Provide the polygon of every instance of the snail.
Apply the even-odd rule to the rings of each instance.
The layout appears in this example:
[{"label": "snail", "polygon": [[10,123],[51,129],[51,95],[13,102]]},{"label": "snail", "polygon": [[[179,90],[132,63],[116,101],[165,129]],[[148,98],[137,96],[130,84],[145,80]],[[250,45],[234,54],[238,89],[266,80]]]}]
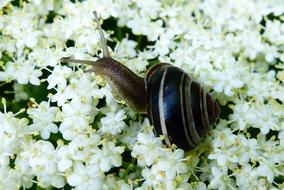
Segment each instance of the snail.
[{"label": "snail", "polygon": [[96,61],[78,60],[68,57],[62,58],[62,62],[72,62],[85,64],[93,66],[91,71],[104,77],[123,99],[135,110],[139,112],[146,112],[155,130],[157,136],[163,135],[165,144],[170,148],[174,143],[177,147],[187,151],[191,150],[197,146],[212,127],[213,123],[218,119],[220,112],[220,108],[218,102],[213,99],[199,84],[191,79],[182,69],[166,63],[162,63],[156,64],[149,68],[144,79],[138,76],[125,66],[112,58],[109,53],[105,37],[101,28],[98,17],[96,12],[94,11],[95,18],[99,32],[101,41],[103,48],[103,57]]}]

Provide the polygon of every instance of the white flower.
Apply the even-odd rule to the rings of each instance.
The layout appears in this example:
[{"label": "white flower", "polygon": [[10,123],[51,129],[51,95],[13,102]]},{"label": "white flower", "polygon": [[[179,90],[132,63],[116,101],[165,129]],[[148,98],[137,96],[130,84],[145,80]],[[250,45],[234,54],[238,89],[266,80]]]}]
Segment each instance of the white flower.
[{"label": "white flower", "polygon": [[99,98],[102,98],[104,94],[103,93],[98,87],[97,85],[97,81],[93,78],[93,75],[89,75],[77,73],[77,75],[73,78],[70,81],[70,86],[76,95],[75,95],[71,98],[80,98],[83,102],[84,103],[89,103],[93,105],[95,107],[98,102]]},{"label": "white flower", "polygon": [[246,92],[248,96],[254,97],[260,101],[262,101],[268,97],[272,95],[271,92],[271,91],[274,87],[273,82],[272,84],[271,80],[268,80],[267,77],[258,75],[254,75],[247,80],[251,81],[247,84],[248,88],[247,92]]},{"label": "white flower", "polygon": [[214,89],[217,93],[218,92],[224,91],[225,94],[229,96],[233,96],[233,94],[234,94],[232,90],[234,89],[241,88],[243,85],[243,81],[239,78],[241,77],[236,76],[236,73],[232,70],[228,70],[228,71],[223,73],[219,72],[213,73],[214,74],[214,78],[218,81],[214,87]]},{"label": "white flower", "polygon": [[26,131],[28,120],[26,119],[21,119],[15,118],[13,113],[10,112],[6,113],[1,113],[0,111],[0,137],[1,141],[0,148],[0,152],[10,155],[17,153],[20,148],[21,143],[24,143],[27,139],[26,140],[27,129]]},{"label": "white flower", "polygon": [[58,108],[56,107],[50,107],[50,103],[48,102],[43,101],[35,108],[29,108],[27,111],[27,112],[33,120],[33,124],[29,126],[32,131],[39,131],[41,136],[43,139],[47,139],[50,137],[50,133],[56,133],[58,132],[58,128],[56,124],[54,124],[54,123],[56,119],[56,115],[58,111]]},{"label": "white flower", "polygon": [[125,111],[123,110],[118,111],[120,112],[115,113],[111,112],[107,113],[107,114],[105,117],[101,118],[101,122],[102,126],[101,129],[102,133],[109,133],[113,135],[115,135],[119,133],[123,130],[126,125],[124,121],[122,120],[126,119]]},{"label": "white flower", "polygon": [[[150,22],[149,23],[150,19],[146,17],[144,18],[138,15],[134,15],[131,20],[128,21],[127,24],[128,27],[132,28],[134,34],[138,35],[142,34],[147,35],[150,41],[155,41],[164,31],[165,30],[161,27],[163,23],[162,22],[160,19],[154,22]],[[151,28],[151,30],[148,30],[148,28]]]},{"label": "white flower", "polygon": [[95,165],[82,165],[84,164],[80,162],[76,162],[74,166],[74,169],[70,176],[67,177],[67,181],[69,185],[74,186],[79,190],[83,190],[100,189],[103,183],[104,176],[101,175],[99,171],[100,171],[98,167]]},{"label": "white flower", "polygon": [[18,180],[17,173],[14,172],[13,169],[10,168],[5,166],[0,166],[0,181],[1,181],[0,185],[0,189],[15,189],[19,189],[21,185],[19,181]]},{"label": "white flower", "polygon": [[230,128],[226,128],[227,124],[225,121],[220,121],[218,125],[217,124],[217,129],[213,131],[213,135],[212,135],[214,139],[213,144],[212,144],[214,148],[224,147],[228,147],[232,146],[235,142],[237,137],[232,131]]},{"label": "white flower", "polygon": [[268,105],[257,104],[259,105],[255,105],[255,117],[257,118],[259,118],[254,120],[255,127],[259,127],[262,133],[262,134],[266,134],[271,130],[269,129],[279,130],[277,113],[274,112],[272,106]]},{"label": "white flower", "polygon": [[126,182],[123,180],[116,179],[116,176],[111,174],[109,175],[107,175],[105,181],[103,185],[103,190],[112,189],[112,188],[115,189],[126,190],[130,190],[132,189],[131,185]]},{"label": "white flower", "polygon": [[235,175],[237,176],[236,180],[236,184],[237,184],[239,188],[245,189],[249,189],[256,186],[258,182],[257,177],[258,179],[258,176],[253,168],[248,164],[244,166],[243,166],[241,170]]},{"label": "white flower", "polygon": [[60,58],[66,56],[62,50],[62,48],[58,48],[36,48],[32,50],[34,51],[30,53],[28,59],[33,62],[38,66],[41,67],[45,67],[50,66],[55,67],[59,62]]},{"label": "white flower", "polygon": [[105,95],[102,89],[99,89],[96,83],[96,79],[95,82],[91,75],[87,75],[80,73],[76,73],[70,81],[70,84],[65,87],[60,87],[56,88],[57,92],[56,94],[52,95],[51,94],[51,98],[52,102],[57,102],[58,106],[62,106],[70,99],[77,99],[74,101],[80,101],[84,104],[91,104],[95,107],[98,102],[99,98],[101,98]]},{"label": "white flower", "polygon": [[267,20],[266,24],[265,31],[264,35],[268,40],[276,45],[283,45],[284,43],[284,36],[283,38],[284,31],[284,27],[279,20],[270,21],[272,20]]},{"label": "white flower", "polygon": [[150,169],[146,167],[142,171],[142,175],[145,179],[143,186],[156,188],[169,189],[174,189],[182,182],[187,180],[186,178],[188,177],[181,175],[186,173],[187,172],[187,168],[186,164],[183,159],[184,153],[182,150],[179,149],[172,152],[169,148],[168,151],[163,151],[164,155],[163,155],[152,165]]},{"label": "white flower", "polygon": [[143,133],[139,133],[137,136],[137,141],[133,148],[132,152],[131,153],[132,156],[137,158],[138,160],[138,165],[143,166],[147,165],[148,166],[152,165],[159,157],[163,156],[163,154],[160,149],[160,148],[162,144],[160,140],[152,135]]},{"label": "white flower", "polygon": [[50,89],[55,87],[56,85],[59,88],[65,88],[67,84],[67,80],[66,80],[70,75],[72,71],[71,69],[65,66],[64,66],[59,65],[55,66],[51,74],[51,75],[48,76],[47,81],[49,84],[47,88]]},{"label": "white flower", "polygon": [[58,160],[61,160],[58,163],[58,170],[62,172],[63,172],[68,169],[72,167],[73,164],[72,159],[72,158],[74,151],[72,151],[72,149],[67,146],[64,146],[60,147],[57,151]]},{"label": "white flower", "polygon": [[243,145],[239,147],[240,150],[236,153],[239,158],[238,162],[243,165],[247,164],[250,160],[256,160],[259,158],[260,154],[258,151],[259,147],[259,145],[256,139],[248,139],[246,138],[242,135],[240,135],[239,138],[240,143],[238,143]]},{"label": "white flower", "polygon": [[250,108],[251,106],[252,105],[247,102],[239,102],[233,107],[233,111],[234,110],[232,115],[230,115],[231,119],[237,123],[237,127],[241,130],[242,130],[246,129],[248,124],[248,119],[249,121],[252,116],[253,118],[253,112],[251,112]]},{"label": "white flower", "polygon": [[29,64],[22,66],[18,71],[16,80],[20,83],[18,84],[27,84],[29,82],[34,85],[39,85],[40,83],[39,77],[43,74],[42,73],[40,70],[33,69],[35,68],[31,65]]},{"label": "white flower", "polygon": [[92,151],[97,148],[97,146],[101,144],[101,140],[99,135],[97,134],[88,134],[90,135],[82,134],[78,134],[68,145],[60,147],[57,152],[58,162],[58,166],[60,171],[65,171],[69,169],[73,165],[75,161],[84,161],[89,160],[92,154],[93,154]]},{"label": "white flower", "polygon": [[210,181],[210,185],[213,189],[217,189],[224,190],[228,187],[232,186],[231,180],[228,176],[227,174],[228,170],[226,167],[221,168],[213,167],[212,168],[212,177],[213,177]]},{"label": "white flower", "polygon": [[17,40],[16,45],[16,46],[21,52],[25,47],[25,46],[29,48],[35,48],[35,47],[38,43],[38,38],[40,37],[41,33],[40,31],[36,29],[35,24],[36,26],[36,22],[34,22],[32,18],[33,18],[32,13],[26,13],[20,9],[16,10],[18,11],[13,11],[11,15],[6,15],[6,18],[9,18],[9,21],[5,23],[5,27],[3,28],[5,32],[6,36],[8,34],[10,35]]},{"label": "white flower", "polygon": [[159,171],[155,170],[152,170],[148,168],[144,168],[141,173],[144,178],[146,179],[144,183],[142,184],[145,186],[149,188],[153,186],[155,187],[155,186],[159,185],[162,181],[163,179],[158,178],[162,176],[163,175],[159,175]]},{"label": "white flower", "polygon": [[119,57],[123,57],[132,58],[136,56],[136,53],[135,48],[137,44],[136,42],[131,40],[125,39],[123,39],[118,45],[116,48],[116,53]]},{"label": "white flower", "polygon": [[99,42],[99,34],[98,30],[94,31],[93,28],[85,28],[82,32],[78,37],[78,39],[76,39],[76,44],[78,48],[81,48],[87,52],[92,53],[94,52],[94,47],[96,47]]},{"label": "white flower", "polygon": [[215,133],[219,136],[215,136],[214,146],[214,150],[209,154],[208,158],[211,159],[215,159],[217,162],[218,166],[222,166],[223,167],[228,166],[233,163],[237,163],[240,165],[245,165],[251,160],[257,160],[259,156],[260,156],[258,151],[259,147],[257,140],[253,139],[247,139],[245,136],[241,135],[235,135],[230,133],[232,132],[228,129],[225,129],[225,131],[222,130]]},{"label": "white flower", "polygon": [[[49,158],[44,156],[50,156],[51,159],[54,155],[54,148],[52,144],[46,141],[40,141],[42,140],[38,141],[27,149],[27,152],[28,150],[30,154],[29,157],[29,164],[33,171],[33,173],[39,173],[43,172],[42,169],[45,169],[48,173],[46,174],[51,174],[56,173],[56,164],[55,160],[50,159]],[[28,154],[28,152],[25,153]]]},{"label": "white flower", "polygon": [[151,52],[147,51],[143,51],[145,52],[139,52],[138,55],[137,59],[136,68],[137,72],[146,71],[146,68],[149,63],[148,60],[151,59],[152,59],[156,56],[154,52],[150,51]]},{"label": "white flower", "polygon": [[137,131],[141,130],[141,128],[145,127],[145,123],[144,125],[140,122],[133,122],[135,123],[130,123],[130,126],[122,132],[118,138],[122,141],[120,142],[122,142],[127,145],[133,147],[137,139]]},{"label": "white flower", "polygon": [[0,157],[0,166],[8,166],[10,161],[9,155],[7,154],[4,153],[6,152],[2,152],[1,156]]},{"label": "white flower", "polygon": [[14,62],[7,62],[6,65],[5,71],[0,71],[0,80],[3,81],[7,80],[8,81],[13,79],[14,78],[14,74],[19,71],[18,65]]},{"label": "white flower", "polygon": [[266,177],[266,178],[271,184],[273,181],[275,176],[281,175],[281,172],[275,167],[274,163],[272,163],[269,161],[268,161],[264,163],[261,163],[259,167],[257,167],[256,172],[257,175],[261,176]]},{"label": "white flower", "polygon": [[133,3],[134,1],[136,5],[140,10],[141,8],[141,15],[143,18],[147,18],[148,17],[153,18],[153,19],[157,17],[157,13],[158,11],[161,7],[162,3],[158,1],[154,0],[148,0],[144,1],[134,0]]},{"label": "white flower", "polygon": [[19,61],[19,63],[17,62],[8,62],[6,68],[4,72],[0,72],[0,79],[10,81],[8,80],[15,79],[20,84],[28,84],[29,82],[34,85],[39,85],[40,83],[39,77],[43,74],[42,73],[40,70],[35,69],[33,65],[28,62]]},{"label": "white flower", "polygon": [[32,172],[32,174],[36,175],[38,180],[38,183],[41,187],[46,188],[52,185],[53,186],[59,188],[63,187],[64,185],[64,181],[63,176],[59,175],[58,169],[55,150],[53,146],[50,142],[41,140],[40,140],[36,142],[31,142],[31,144],[22,152],[22,156],[23,158],[28,160],[29,167],[31,168]]},{"label": "white flower", "polygon": [[[172,163],[165,161],[168,159],[160,159],[157,164],[153,164],[150,168],[144,168],[141,173],[145,180],[142,185],[143,186],[147,188],[162,189],[170,190],[177,189],[178,189],[177,186],[187,181],[188,179],[187,175],[183,175],[181,174],[186,172],[186,164],[181,162],[179,163]],[[176,167],[179,170],[177,174],[175,170],[172,173],[171,169]],[[166,164],[170,164],[169,166]]]},{"label": "white flower", "polygon": [[93,151],[93,155],[91,158],[90,163],[96,165],[98,165],[101,170],[105,172],[109,171],[110,170],[112,166],[118,167],[121,166],[122,162],[122,158],[121,155],[124,151],[124,147],[120,146],[114,146],[116,145],[112,142],[109,142],[105,144],[104,143],[102,149],[94,149]]},{"label": "white flower", "polygon": [[172,180],[177,176],[181,174],[183,174],[187,172],[187,167],[185,162],[183,162],[184,152],[183,150],[179,149],[178,149],[173,152],[165,152],[165,155],[156,162],[152,168],[156,166],[157,170],[163,171],[164,175],[164,177],[168,180]]},{"label": "white flower", "polygon": [[274,101],[270,102],[266,103],[268,104],[259,103],[255,103],[253,104],[245,102],[238,102],[237,106],[232,107],[234,108],[234,112],[231,116],[232,120],[239,124],[236,126],[241,130],[243,130],[249,126],[255,127],[260,129],[262,134],[266,134],[271,130],[279,130],[280,126],[278,124],[280,116],[283,113],[280,111],[278,111],[279,107],[279,105],[273,102]]},{"label": "white flower", "polygon": [[32,169],[29,165],[28,158],[24,156],[25,154],[25,152],[23,151],[17,155],[17,157],[15,161],[15,168],[16,172],[20,175],[19,176],[21,183],[21,185],[26,188],[30,188],[33,184],[33,183],[32,179],[34,178],[34,174],[32,173]]},{"label": "white flower", "polygon": [[26,31],[26,33],[22,35],[25,35],[25,37],[22,37],[24,38],[18,40],[16,46],[19,48],[23,48],[24,45],[30,48],[32,48],[36,46],[38,42],[38,39],[37,39],[40,34],[38,31]]},{"label": "white flower", "polygon": [[51,97],[51,101],[53,102],[57,102],[58,106],[62,106],[66,103],[68,99],[70,99],[75,96],[75,93],[70,86],[68,86],[66,87],[64,89],[64,87],[56,89],[57,90],[56,94],[52,95]]},{"label": "white flower", "polygon": [[182,47],[184,48],[178,48],[174,50],[174,51],[170,53],[169,58],[170,56],[170,59],[174,60],[174,62],[177,67],[181,67],[186,64],[188,65],[192,65],[193,68],[194,66],[194,61],[193,63],[191,56],[193,55],[190,55],[190,50],[186,48]]},{"label": "white flower", "polygon": [[36,11],[37,11],[42,14],[46,14],[50,11],[54,10],[55,2],[56,1],[51,0],[53,1],[45,0],[32,0],[31,3],[34,4],[33,7],[37,7]]},{"label": "white flower", "polygon": [[[86,104],[80,100],[76,99],[74,99],[69,103],[67,103],[63,105],[62,110],[62,116],[63,120],[61,124],[60,125],[59,130],[62,134],[65,140],[70,140],[74,138],[79,134],[84,132],[84,131],[88,129],[89,125],[92,121],[93,120],[93,116],[96,115],[96,110],[92,108],[92,105]],[[90,118],[89,115],[93,115]]]},{"label": "white flower", "polygon": [[155,49],[154,52],[156,52],[158,55],[163,56],[169,53],[170,48],[174,47],[173,46],[171,42],[172,38],[173,37],[168,34],[169,33],[165,33],[161,35],[160,34],[159,38],[155,44],[154,49]]}]

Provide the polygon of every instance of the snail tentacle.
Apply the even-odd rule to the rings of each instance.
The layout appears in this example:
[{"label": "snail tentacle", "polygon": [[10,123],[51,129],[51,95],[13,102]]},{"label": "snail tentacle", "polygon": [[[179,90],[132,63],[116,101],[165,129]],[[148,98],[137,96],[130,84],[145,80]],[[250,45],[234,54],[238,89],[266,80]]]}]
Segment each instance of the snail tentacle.
[{"label": "snail tentacle", "polygon": [[97,25],[99,32],[100,36],[100,40],[102,44],[103,52],[103,57],[107,58],[108,57],[110,58],[111,57],[109,52],[108,49],[106,40],[104,36],[103,31],[100,24],[98,16],[97,17],[97,12],[95,11],[93,11],[93,15],[94,14]]}]

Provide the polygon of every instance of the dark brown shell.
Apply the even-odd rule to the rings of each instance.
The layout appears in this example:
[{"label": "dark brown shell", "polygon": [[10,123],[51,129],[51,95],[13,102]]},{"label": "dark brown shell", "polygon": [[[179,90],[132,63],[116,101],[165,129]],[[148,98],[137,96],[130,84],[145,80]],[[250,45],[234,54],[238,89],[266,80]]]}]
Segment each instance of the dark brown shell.
[{"label": "dark brown shell", "polygon": [[193,81],[185,72],[178,68],[168,64],[158,64],[149,69],[146,75],[145,81],[146,85],[147,112],[151,122],[154,126],[155,130],[157,136],[164,135],[165,139],[165,143],[169,146],[175,144],[176,146],[185,150],[191,150],[199,144],[202,139],[208,132],[212,128],[212,124],[218,119],[220,112],[220,108],[218,102],[212,99],[212,97],[197,83]]}]

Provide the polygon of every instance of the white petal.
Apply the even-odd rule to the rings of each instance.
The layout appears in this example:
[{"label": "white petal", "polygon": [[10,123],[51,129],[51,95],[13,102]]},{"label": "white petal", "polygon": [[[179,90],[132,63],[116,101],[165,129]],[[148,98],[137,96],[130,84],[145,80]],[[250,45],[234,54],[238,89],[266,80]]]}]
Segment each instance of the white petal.
[{"label": "white petal", "polygon": [[111,165],[108,159],[103,159],[105,160],[101,160],[100,167],[104,172],[106,172],[110,170],[111,166]]},{"label": "white petal", "polygon": [[50,137],[50,133],[49,129],[43,129],[40,134],[43,140],[44,139],[48,139]]},{"label": "white petal", "polygon": [[83,182],[80,176],[76,174],[71,174],[73,175],[70,175],[67,179],[68,184],[72,186],[76,186]]},{"label": "white petal", "polygon": [[71,160],[65,159],[61,159],[63,160],[59,161],[58,166],[59,171],[62,171],[63,172],[72,166],[72,164],[73,164]]}]

